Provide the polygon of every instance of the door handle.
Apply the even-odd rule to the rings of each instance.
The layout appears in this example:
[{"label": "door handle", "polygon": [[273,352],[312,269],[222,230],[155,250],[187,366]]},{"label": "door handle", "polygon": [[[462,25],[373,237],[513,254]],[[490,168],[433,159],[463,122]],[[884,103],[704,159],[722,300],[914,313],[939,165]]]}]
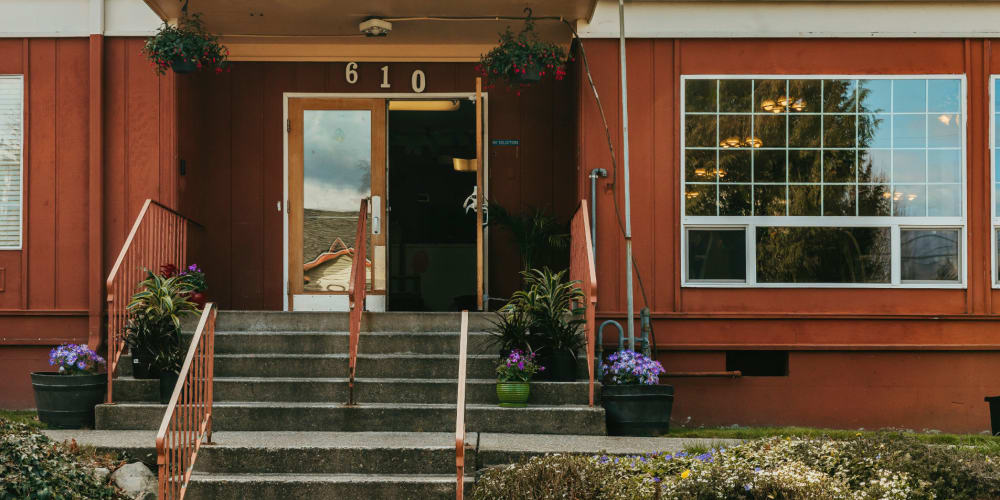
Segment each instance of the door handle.
[{"label": "door handle", "polygon": [[372,220],[372,234],[376,235],[380,234],[381,212],[381,197],[376,195],[371,197],[372,215],[371,222]]}]

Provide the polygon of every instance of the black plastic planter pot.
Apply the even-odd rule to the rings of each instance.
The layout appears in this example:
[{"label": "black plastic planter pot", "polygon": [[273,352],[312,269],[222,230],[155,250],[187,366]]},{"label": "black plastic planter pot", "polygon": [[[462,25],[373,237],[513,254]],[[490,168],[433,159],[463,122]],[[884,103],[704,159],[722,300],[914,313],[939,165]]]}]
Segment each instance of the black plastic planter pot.
[{"label": "black plastic planter pot", "polygon": [[161,404],[168,404],[179,378],[179,374],[174,372],[160,372],[159,377],[159,399]]},{"label": "black plastic planter pot", "polygon": [[606,414],[607,434],[615,436],[659,436],[668,433],[674,395],[674,388],[669,385],[604,385],[601,389],[602,401]]},{"label": "black plastic planter pot", "polygon": [[179,57],[174,57],[171,62],[171,68],[175,73],[180,74],[187,74],[195,72],[197,69],[197,63],[194,61],[185,61]]},{"label": "black plastic planter pot", "polygon": [[549,371],[549,380],[554,381],[574,381],[576,374],[576,360],[572,353],[568,351],[554,351],[548,358],[548,362],[547,371]]},{"label": "black plastic planter pot", "polygon": [[53,428],[72,428],[94,427],[94,407],[104,400],[107,387],[107,374],[75,375],[61,375],[57,372],[32,372],[31,378],[39,420]]},{"label": "black plastic planter pot", "polygon": [[150,367],[152,359],[147,359],[147,356],[133,352],[132,359],[132,372],[133,378],[140,379],[154,379],[158,378],[158,374],[153,372]]},{"label": "black plastic planter pot", "polygon": [[541,81],[540,68],[534,64],[527,67],[524,73],[517,73],[517,81],[523,83],[535,83]]}]

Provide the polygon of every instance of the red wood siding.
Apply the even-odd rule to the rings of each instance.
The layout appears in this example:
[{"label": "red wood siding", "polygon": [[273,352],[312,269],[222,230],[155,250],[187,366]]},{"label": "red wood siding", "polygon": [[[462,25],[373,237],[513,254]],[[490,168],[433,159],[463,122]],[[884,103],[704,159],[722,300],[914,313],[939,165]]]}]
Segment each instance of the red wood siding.
[{"label": "red wood siding", "polygon": [[[977,432],[989,427],[983,396],[1000,394],[1000,383],[991,367],[1000,362],[1000,343],[996,341],[1000,299],[990,280],[989,74],[1000,73],[1000,59],[992,53],[990,41],[953,39],[929,40],[839,40],[817,39],[775,40],[698,40],[646,39],[627,42],[633,241],[636,264],[645,285],[646,301],[636,280],[635,309],[649,305],[661,359],[669,371],[726,369],[724,351],[735,349],[791,349],[788,377],[729,379],[669,379],[677,391],[674,420],[709,425],[754,424],[796,424],[847,427],[887,425]],[[685,288],[680,287],[680,136],[680,76],[686,74],[963,74],[967,75],[967,141],[968,263],[968,289],[913,289],[761,289]],[[624,284],[624,244],[611,203],[623,204],[622,173],[618,173],[619,189],[609,189],[610,180],[599,180],[597,236],[598,318],[624,319],[626,307]],[[580,164],[578,184],[582,196],[590,198],[588,174],[593,167],[611,168],[603,127],[586,78],[577,77]],[[620,81],[617,40],[584,40],[584,45],[607,116],[618,158],[621,162]],[[850,409],[840,406],[851,399]]]},{"label": "red wood siding", "polygon": [[[61,342],[88,342],[88,297],[93,285],[89,277],[90,191],[90,38],[35,38],[27,39],[0,39],[0,73],[25,75],[24,192],[24,238],[22,251],[0,251],[3,280],[0,292],[0,407],[33,407],[28,370],[45,369],[48,349]],[[104,196],[103,268],[99,274],[106,276],[143,201],[150,196],[169,205],[176,205],[176,150],[173,76],[157,77],[140,54],[142,39],[108,38],[104,44],[103,104]]]},{"label": "red wood siding", "polygon": [[[426,72],[426,92],[474,92],[474,64],[422,63],[389,63],[391,88],[380,89],[382,63],[360,63],[358,84],[350,85],[344,79],[345,63],[238,63],[232,64],[232,73],[179,76],[180,157],[187,163],[187,174],[179,179],[183,211],[207,226],[205,251],[201,259],[210,281],[210,296],[226,309],[280,309],[282,305],[282,217],[276,207],[283,195],[283,147],[282,92],[411,92],[410,75],[417,68]],[[489,91],[489,137],[521,140],[520,147],[490,147],[490,199],[515,211],[534,206],[548,209],[567,221],[576,196],[573,144],[574,110],[571,84],[567,81],[524,91],[521,96],[497,88]],[[490,245],[491,293],[506,297],[518,284],[519,256],[506,234],[495,230]]]}]

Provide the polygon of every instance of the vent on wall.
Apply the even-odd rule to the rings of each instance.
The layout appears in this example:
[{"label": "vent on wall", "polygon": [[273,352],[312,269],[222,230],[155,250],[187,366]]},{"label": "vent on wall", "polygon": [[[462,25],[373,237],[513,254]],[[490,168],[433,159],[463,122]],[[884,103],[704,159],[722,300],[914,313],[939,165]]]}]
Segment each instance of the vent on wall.
[{"label": "vent on wall", "polygon": [[744,377],[751,376],[788,376],[788,367],[789,351],[781,351],[747,350],[749,351],[726,351],[726,371],[740,371]]}]

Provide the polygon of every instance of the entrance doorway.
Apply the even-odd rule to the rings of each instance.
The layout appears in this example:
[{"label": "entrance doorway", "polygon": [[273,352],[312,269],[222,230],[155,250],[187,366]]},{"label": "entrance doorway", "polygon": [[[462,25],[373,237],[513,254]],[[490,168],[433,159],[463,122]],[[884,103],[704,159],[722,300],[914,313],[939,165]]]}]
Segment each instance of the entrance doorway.
[{"label": "entrance doorway", "polygon": [[467,99],[434,101],[413,101],[395,100],[389,102],[388,153],[389,169],[388,182],[390,221],[388,237],[389,261],[389,287],[387,303],[388,310],[422,311],[449,311],[476,308],[476,212],[471,202],[477,187],[475,102]]},{"label": "entrance doorway", "polygon": [[[360,95],[286,94],[286,245],[286,310],[347,311],[351,263],[364,257],[368,291],[367,310],[444,311],[477,308],[477,297],[486,290],[485,232],[476,215],[476,196],[487,191],[485,168],[477,158],[477,129],[484,131],[480,144],[485,144],[485,127],[477,127],[477,116],[484,117],[485,94],[479,104],[473,95]],[[355,255],[354,248],[361,200],[368,198],[367,255]]]}]

